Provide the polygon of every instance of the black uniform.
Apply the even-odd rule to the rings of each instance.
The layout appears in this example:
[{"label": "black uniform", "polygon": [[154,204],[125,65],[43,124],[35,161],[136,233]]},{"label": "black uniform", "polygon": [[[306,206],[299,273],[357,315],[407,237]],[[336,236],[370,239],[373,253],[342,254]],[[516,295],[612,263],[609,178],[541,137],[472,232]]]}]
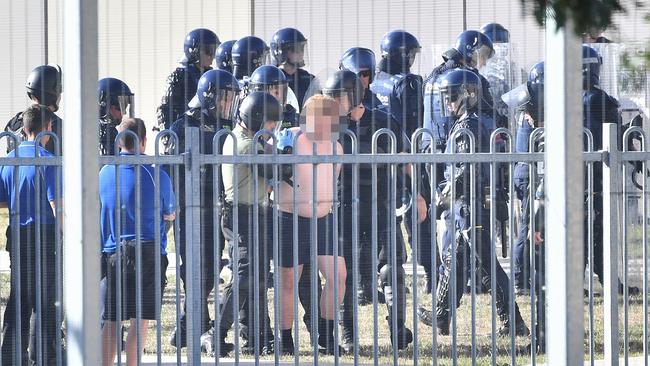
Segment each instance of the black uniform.
[{"label": "black uniform", "polygon": [[[352,164],[344,164],[340,178],[341,186],[340,190],[341,204],[339,210],[339,234],[348,273],[341,319],[344,327],[345,336],[351,339],[354,321],[353,316],[353,271],[352,260],[355,255],[360,259],[359,267],[360,277],[369,283],[373,272],[379,268],[371,268],[370,259],[379,254],[378,267],[383,268],[392,265],[390,221],[395,214],[389,210],[391,194],[399,207],[398,193],[390,191],[391,178],[389,165],[383,164],[377,166],[377,196],[373,196],[372,187],[372,165],[359,164],[359,197],[352,197]],[[371,153],[372,135],[381,128],[387,128],[394,132],[397,137],[397,153],[404,150],[402,129],[396,120],[381,108],[367,109],[359,123],[350,123],[348,127],[358,138],[359,153]],[[405,292],[403,264],[406,258],[403,239],[397,223],[398,229],[396,235],[397,285],[391,287],[389,283],[383,283],[390,317],[393,303],[398,307],[398,326],[403,328],[405,317]],[[359,201],[358,230],[358,253],[352,253],[352,228],[353,212],[352,203],[355,199]],[[390,143],[388,137],[385,135],[378,140],[377,149],[379,153],[390,153]],[[372,239],[373,233],[372,216],[377,217],[377,249],[380,253],[372,253]],[[345,154],[352,153],[351,140],[344,134],[341,140]],[[402,185],[401,166],[396,166],[398,191]],[[362,214],[372,212],[373,201],[377,201],[377,214]],[[368,92],[366,102],[370,102],[373,94]],[[382,276],[384,282],[390,281],[390,276]],[[367,108],[371,105],[364,103]]]},{"label": "black uniform", "polygon": [[292,89],[298,100],[299,107],[302,111],[305,96],[315,76],[311,74],[302,68],[298,68],[296,72],[291,75],[282,70],[286,77],[288,82],[288,86]]},{"label": "black uniform", "polygon": [[[201,317],[202,333],[208,330],[210,326],[207,299],[214,286],[215,259],[219,258],[223,248],[223,234],[217,248],[213,247],[214,240],[218,227],[214,227],[213,220],[216,212],[215,203],[222,201],[223,187],[222,182],[218,182],[219,192],[213,192],[213,166],[209,164],[201,168],[200,186],[201,216],[201,238],[200,243],[192,243],[192,245],[200,245],[202,258],[201,279],[201,290],[202,312]],[[200,131],[200,154],[213,154],[213,138],[219,129],[232,129],[232,121],[226,120],[218,120],[199,108],[189,110],[171,126],[171,130],[177,134],[179,143],[179,151],[185,151],[185,127],[198,127]],[[185,266],[186,248],[185,228],[186,222],[185,212],[186,204],[184,172],[181,168],[179,176],[179,193],[178,197],[179,207],[178,217],[180,226],[179,249],[182,262],[180,266],[181,278],[185,284],[186,270]],[[185,332],[185,305],[181,320],[180,329]]]},{"label": "black uniform", "polygon": [[[471,237],[471,224],[470,219],[471,199],[471,173],[468,163],[458,163],[452,177],[451,164],[446,165],[445,177],[448,185],[455,184],[456,195],[447,199],[455,201],[453,213],[448,207],[441,213],[446,225],[443,237],[443,248],[449,248],[453,245],[456,249],[456,306],[458,306],[463,293],[461,286],[465,283],[464,273],[462,266],[464,255],[470,251],[470,246],[474,246],[476,255],[476,266],[479,272],[481,282],[485,288],[490,288],[491,278],[490,264],[492,260],[497,261],[491,251],[491,241],[489,219],[489,214],[483,194],[484,188],[489,186],[488,169],[479,164],[475,168],[475,183],[474,192],[476,193],[475,220],[474,224],[476,237]],[[437,290],[438,298],[436,314],[439,326],[441,322],[448,324],[451,303],[451,250],[443,250],[442,260],[444,270],[441,274]],[[478,115],[470,113],[464,115],[452,125],[450,132],[450,137],[456,130],[469,129],[475,136],[476,152],[489,152],[490,131],[486,130]],[[509,328],[510,323],[509,314],[509,280],[500,264],[496,262],[496,303],[498,316],[504,324],[504,330]],[[446,152],[451,153],[451,149],[454,144],[457,153],[469,153],[469,144],[465,136],[453,140],[448,139]],[[527,333],[516,302],[515,305],[515,319],[519,334]],[[455,217],[455,226],[452,226],[452,216]]]},{"label": "black uniform", "polygon": [[[9,120],[5,127],[5,131],[11,132],[20,135],[23,141],[26,137],[22,130],[23,126],[22,112],[18,112],[13,118]],[[62,154],[62,119],[54,114],[55,117],[52,121],[52,131],[58,138],[58,145]],[[45,149],[53,154],[56,154],[55,147],[54,139],[50,139],[45,146]],[[15,148],[8,142],[7,152],[11,151]]]},{"label": "black uniform", "polygon": [[[169,75],[167,82],[167,89],[157,110],[157,117],[158,127],[160,130],[169,128],[178,119],[179,119],[188,108],[188,102],[195,96],[199,80],[203,72],[197,66],[190,64],[182,64]],[[205,71],[212,69],[208,68]]]}]

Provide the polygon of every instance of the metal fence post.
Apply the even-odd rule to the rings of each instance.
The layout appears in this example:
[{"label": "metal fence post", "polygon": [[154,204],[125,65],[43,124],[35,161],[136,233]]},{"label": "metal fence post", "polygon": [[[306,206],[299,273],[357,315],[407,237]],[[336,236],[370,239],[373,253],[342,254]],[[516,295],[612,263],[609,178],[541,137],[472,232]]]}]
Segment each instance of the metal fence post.
[{"label": "metal fence post", "polygon": [[186,157],[184,166],[185,174],[185,226],[184,230],[186,250],[185,277],[185,301],[187,322],[186,324],[188,365],[200,364],[201,351],[200,342],[202,319],[201,293],[202,289],[201,282],[203,280],[201,268],[201,245],[206,244],[201,242],[201,218],[200,209],[201,201],[200,192],[200,142],[199,129],[195,127],[186,127],[185,136]]},{"label": "metal fence post", "polygon": [[64,5],[65,20],[63,33],[65,58],[64,65],[65,114],[63,160],[65,209],[64,238],[65,300],[67,315],[67,365],[100,365],[102,356],[100,330],[100,299],[99,294],[100,266],[98,241],[99,237],[98,221],[99,213],[98,190],[98,173],[99,169],[97,143],[98,130],[96,121],[98,113],[96,89],[97,85],[97,0],[65,0]]},{"label": "metal fence post", "polygon": [[603,149],[608,152],[608,158],[603,165],[603,217],[604,281],[603,285],[604,317],[604,343],[605,361],[607,365],[617,366],[619,362],[618,317],[618,261],[619,229],[626,222],[619,222],[620,214],[618,210],[620,204],[622,186],[620,173],[621,161],[620,151],[618,145],[618,132],[616,124],[608,123],[603,130]]},{"label": "metal fence post", "polygon": [[545,175],[550,178],[545,180],[546,200],[546,233],[544,242],[548,244],[546,254],[548,268],[546,272],[547,310],[547,337],[548,365],[564,365],[571,366],[583,364],[584,353],[583,298],[583,260],[584,189],[582,148],[583,144],[582,110],[581,42],[573,32],[573,23],[568,20],[563,28],[558,29],[553,15],[549,14],[546,19],[546,50],[545,127]]}]

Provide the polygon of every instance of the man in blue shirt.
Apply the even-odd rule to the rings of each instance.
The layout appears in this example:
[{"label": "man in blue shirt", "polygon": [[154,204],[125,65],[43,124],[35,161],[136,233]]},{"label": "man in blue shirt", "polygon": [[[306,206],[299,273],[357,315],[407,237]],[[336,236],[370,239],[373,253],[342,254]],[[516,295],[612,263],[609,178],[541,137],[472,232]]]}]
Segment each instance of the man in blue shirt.
[{"label": "man in blue shirt", "polygon": [[[117,299],[121,298],[122,307],[119,320],[130,319],[131,325],[130,329],[136,329],[136,271],[141,271],[141,309],[140,332],[143,346],[145,342],[148,328],[148,320],[156,320],[156,296],[156,280],[160,281],[160,300],[166,284],[165,272],[168,264],[166,249],[166,221],[173,221],[175,217],[176,201],[170,178],[163,170],[159,171],[159,186],[156,186],[154,166],[148,165],[119,165],[120,176],[119,191],[116,186],[116,165],[105,165],[99,174],[101,240],[107,271],[107,292],[105,300],[104,326],[102,335],[103,349],[103,365],[113,365],[116,351],[117,308]],[[136,148],[143,155],[146,144],[146,128],[143,121],[137,118],[126,118],[118,127],[118,131],[131,131],[139,138],[137,143],[130,133],[120,138],[121,156],[136,155]],[[136,365],[138,354],[136,333],[129,331],[126,342],[127,365]],[[157,229],[160,235],[160,273],[155,272],[156,248],[155,238]],[[140,189],[140,223],[139,244],[136,225],[137,189]],[[121,294],[116,293],[116,277],[120,258],[121,260],[122,290]],[[138,243],[141,249],[141,267],[136,269],[135,254]],[[160,212],[155,211],[155,194],[160,196]],[[120,245],[120,256],[117,255],[117,245]],[[156,216],[159,216],[159,226],[156,226]],[[139,183],[136,170],[140,169]],[[117,220],[116,215],[120,215],[119,228]]]},{"label": "man in blue shirt", "polygon": [[[57,189],[56,166],[22,166],[18,167],[2,166],[0,170],[0,207],[8,207],[10,212],[18,212],[18,222],[12,217],[9,225],[19,225],[19,238],[12,238],[13,228],[7,229],[7,250],[10,254],[11,266],[11,289],[4,315],[3,336],[1,351],[2,365],[19,365],[27,363],[28,337],[29,337],[29,358],[32,363],[54,364],[56,359],[56,335],[59,328],[56,323],[56,260],[56,208],[61,202],[62,185]],[[17,156],[32,157],[39,155],[46,158],[53,155],[42,146],[47,145],[50,137],[45,135],[36,143],[36,137],[43,131],[52,131],[52,121],[58,119],[46,106],[34,104],[22,113],[23,129],[27,139],[20,144],[17,149],[8,154],[9,158]],[[39,340],[33,331],[30,337],[30,317],[33,312],[41,325]],[[36,341],[41,341],[42,359],[36,360]],[[15,353],[17,331],[21,331],[20,353]],[[40,262],[40,288],[36,288],[36,266]],[[17,313],[16,304],[20,298],[20,319],[16,318]],[[41,305],[37,307],[37,290],[40,290]],[[40,244],[40,260],[35,257]],[[18,174],[16,186],[14,182],[14,174]],[[40,184],[40,190],[36,189],[37,179]],[[37,224],[40,231],[37,238]]]}]

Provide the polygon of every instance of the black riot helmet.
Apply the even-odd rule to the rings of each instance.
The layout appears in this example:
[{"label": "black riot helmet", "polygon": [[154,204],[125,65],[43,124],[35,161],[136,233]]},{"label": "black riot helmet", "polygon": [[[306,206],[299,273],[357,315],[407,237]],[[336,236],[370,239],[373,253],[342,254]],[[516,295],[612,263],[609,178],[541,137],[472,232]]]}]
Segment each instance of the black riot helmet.
[{"label": "black riot helmet", "polygon": [[202,28],[198,28],[189,32],[185,38],[184,43],[184,53],[188,63],[193,64],[199,61],[200,59],[201,52],[214,57],[216,50],[220,43],[219,39],[215,33],[208,29]]},{"label": "black riot helmet", "polygon": [[223,70],[227,71],[231,73],[233,72],[232,55],[232,48],[236,40],[231,40],[223,42],[219,45],[216,51],[215,60],[217,68]]},{"label": "black riot helmet", "polygon": [[256,132],[263,129],[265,123],[270,122],[275,122],[277,124],[282,120],[283,110],[281,104],[275,97],[268,93],[259,91],[256,91],[249,94],[241,103],[239,109],[239,119],[249,130]]},{"label": "black riot helmet", "polygon": [[344,101],[348,102],[347,110],[342,111],[344,115],[349,114],[353,108],[361,104],[365,91],[362,82],[354,72],[346,70],[339,70],[327,79],[325,86],[322,89],[322,93],[327,96],[337,99],[339,99],[342,107],[344,106]]},{"label": "black riot helmet", "polygon": [[247,36],[234,43],[232,50],[233,74],[238,80],[242,80],[244,76],[249,76],[260,66],[268,63],[269,48],[262,39],[254,36]]},{"label": "black riot helmet", "polygon": [[105,120],[110,123],[119,124],[121,121],[113,121],[110,115],[110,107],[113,106],[118,108],[123,116],[126,115],[133,118],[135,114],[134,107],[134,94],[125,82],[116,78],[109,77],[99,80],[98,85],[98,93],[99,115],[100,119]]},{"label": "black riot helmet", "polygon": [[28,76],[25,86],[26,87],[27,95],[32,99],[37,100],[40,104],[54,107],[54,111],[58,110],[58,101],[63,89],[62,86],[62,75],[61,68],[57,65],[42,65],[33,69]]},{"label": "black riot helmet", "polygon": [[529,72],[527,85],[530,96],[530,105],[528,108],[529,112],[535,121],[544,121],[544,62],[542,61],[534,65]]},{"label": "black riot helmet", "polygon": [[600,70],[602,63],[602,58],[598,52],[593,48],[587,45],[582,45],[582,61],[583,83],[583,90],[587,90],[594,86],[599,85],[600,75]]},{"label": "black riot helmet", "polygon": [[509,31],[505,27],[498,23],[487,23],[481,27],[480,31],[488,37],[489,37],[493,44],[500,43],[509,43]]},{"label": "black riot helmet", "polygon": [[271,65],[263,65],[256,69],[251,76],[249,83],[250,86],[253,91],[264,91],[274,96],[283,106],[287,104],[288,84],[286,76],[278,67]]},{"label": "black riot helmet", "polygon": [[[440,94],[441,110],[443,117],[451,116],[455,117],[459,117],[466,113],[471,112],[476,110],[481,98],[481,92],[482,88],[480,79],[476,73],[465,69],[454,69],[442,75],[440,79],[434,86]],[[454,107],[450,103],[455,103]]]},{"label": "black riot helmet", "polygon": [[409,73],[417,55],[421,51],[421,47],[416,37],[410,33],[403,30],[396,30],[386,33],[383,37],[380,45],[382,61],[382,69],[392,74],[403,73]]},{"label": "black riot helmet", "polygon": [[480,66],[480,59],[485,61],[493,56],[495,52],[492,41],[487,35],[475,30],[468,30],[461,33],[457,38],[456,43],[454,48],[459,52],[465,65],[478,69]]},{"label": "black riot helmet", "polygon": [[196,95],[187,105],[191,108],[195,108],[199,107],[206,111],[214,117],[221,120],[233,120],[236,113],[239,101],[239,95],[241,90],[238,82],[231,73],[224,70],[214,69],[205,72],[199,80]]},{"label": "black riot helmet", "polygon": [[370,76],[370,84],[374,80],[376,65],[376,60],[374,52],[368,48],[354,47],[349,49],[342,55],[339,66],[339,70],[348,70],[353,72],[359,76],[362,71],[367,70]]},{"label": "black riot helmet", "polygon": [[[271,54],[275,61],[276,66],[285,63],[290,63],[296,67],[304,67],[306,63],[304,59],[307,40],[301,32],[294,28],[282,28],[274,33],[271,40],[270,45]],[[289,52],[302,53],[303,58],[297,62],[291,62],[289,55]]]}]

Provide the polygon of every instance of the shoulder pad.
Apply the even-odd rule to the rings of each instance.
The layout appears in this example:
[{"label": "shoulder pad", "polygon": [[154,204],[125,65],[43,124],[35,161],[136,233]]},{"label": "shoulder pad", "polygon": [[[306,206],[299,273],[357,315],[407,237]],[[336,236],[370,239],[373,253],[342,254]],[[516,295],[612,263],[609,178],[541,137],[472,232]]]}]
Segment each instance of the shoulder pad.
[{"label": "shoulder pad", "polygon": [[21,130],[22,130],[23,123],[22,116],[22,112],[18,112],[12,119],[10,119],[6,125],[4,130],[10,132],[15,132]]}]

